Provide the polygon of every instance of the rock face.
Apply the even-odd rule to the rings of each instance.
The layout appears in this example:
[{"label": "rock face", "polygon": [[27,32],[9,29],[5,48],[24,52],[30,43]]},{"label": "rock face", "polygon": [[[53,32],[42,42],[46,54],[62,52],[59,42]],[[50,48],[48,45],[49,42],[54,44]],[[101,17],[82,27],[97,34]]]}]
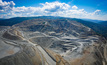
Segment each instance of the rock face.
[{"label": "rock face", "polygon": [[[27,39],[24,38],[18,30],[14,29],[10,28],[12,29],[9,29],[5,28],[5,31],[3,28],[0,32],[1,32],[0,35],[1,33],[0,40],[0,65],[57,65],[55,64],[62,65],[69,65],[69,63],[60,56],[60,55],[53,52],[53,56],[52,53],[51,55],[49,50],[48,53],[45,49],[38,45],[31,42]],[[57,60],[58,59],[60,60]]]},{"label": "rock face", "polygon": [[42,65],[42,61],[40,60],[40,56],[38,52],[36,51],[37,50],[32,47],[28,47],[23,45],[24,46],[20,46],[24,49],[22,51],[22,49],[17,53],[13,55],[8,56],[1,59],[0,60],[0,65]]},{"label": "rock face", "polygon": [[25,38],[29,38],[30,40],[31,41],[36,44],[38,44],[43,47],[46,48],[50,49],[57,53],[58,53],[63,56],[66,60],[71,60],[71,58],[73,59],[77,57],[77,58],[81,56],[83,52],[83,49],[88,46],[92,45],[97,41],[99,40],[97,35],[96,35],[94,31],[93,31],[89,28],[75,21],[73,21],[69,19],[58,19],[54,20],[48,19],[35,19],[33,20],[28,20],[18,24],[17,24],[12,27],[17,27],[21,30],[19,31],[23,31],[23,34],[25,34]]},{"label": "rock face", "polygon": [[[107,42],[105,41],[103,40],[106,40],[101,38],[99,39],[104,41],[99,41],[96,43],[92,45],[94,46],[89,46],[88,48],[84,49],[84,52],[82,53],[84,53],[82,57],[74,60],[72,60],[70,64],[73,65],[106,65],[107,63]],[[106,42],[106,44],[104,43]]]},{"label": "rock face", "polygon": [[18,24],[12,26],[10,29],[6,27],[5,29],[0,29],[0,42],[1,47],[0,49],[0,53],[2,53],[0,56],[0,65],[106,65],[107,63],[107,51],[106,53],[107,48],[106,41],[103,41],[103,38],[100,38],[100,36],[96,35],[96,33],[88,27],[85,26],[73,20],[69,19],[35,19],[33,20],[28,20]]},{"label": "rock face", "polygon": [[[97,60],[96,61],[94,64],[95,65],[106,65],[107,63],[107,42],[104,38],[103,40],[102,38],[103,42],[101,41],[100,40],[98,45],[95,45],[94,50],[95,48],[95,51],[94,54],[95,52],[94,56]],[[101,38],[100,37],[100,39],[101,39]]]}]

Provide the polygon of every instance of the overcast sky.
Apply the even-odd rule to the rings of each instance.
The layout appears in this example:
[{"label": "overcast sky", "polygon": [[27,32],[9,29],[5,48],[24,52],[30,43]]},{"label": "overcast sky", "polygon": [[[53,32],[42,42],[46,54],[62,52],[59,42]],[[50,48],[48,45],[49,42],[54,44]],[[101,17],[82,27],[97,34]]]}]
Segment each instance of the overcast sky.
[{"label": "overcast sky", "polygon": [[4,18],[19,17],[28,17],[33,16],[31,17],[38,16],[59,16],[64,17],[79,18],[95,19],[98,20],[107,20],[107,0],[55,0],[57,1],[53,0],[0,0],[0,18]]}]

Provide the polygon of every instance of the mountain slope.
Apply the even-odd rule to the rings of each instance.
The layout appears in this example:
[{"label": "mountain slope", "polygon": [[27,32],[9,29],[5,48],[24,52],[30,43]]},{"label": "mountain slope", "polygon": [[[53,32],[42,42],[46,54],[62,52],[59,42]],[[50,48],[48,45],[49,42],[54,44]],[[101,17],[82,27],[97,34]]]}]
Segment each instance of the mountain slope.
[{"label": "mountain slope", "polygon": [[[53,19],[36,19],[32,20],[28,20],[21,23],[17,24],[11,27],[15,27],[19,29],[24,32],[25,38],[31,39],[29,40],[36,44],[38,44],[43,47],[46,48],[48,48],[57,53],[61,54],[66,60],[70,60],[72,57],[72,59],[76,57],[81,57],[81,56],[83,49],[89,45],[91,45],[96,41],[98,41],[98,38],[94,31],[93,31],[89,28],[76,21],[71,20],[67,19],[57,19],[51,20]],[[88,44],[85,44],[86,43]]]},{"label": "mountain slope", "polygon": [[[106,57],[107,57],[106,52],[107,49],[106,46],[107,45],[105,40],[94,32],[93,30],[85,25],[87,23],[81,22],[82,20],[66,18],[56,18],[49,19],[44,17],[42,18],[27,20],[9,27],[0,26],[0,48],[0,65],[39,65],[78,65],[106,65],[107,62]],[[80,24],[83,23],[85,23],[84,24]],[[16,61],[17,59],[17,63]],[[80,22],[82,23],[79,23]]]},{"label": "mountain slope", "polygon": [[12,18],[8,19],[0,20],[0,26],[11,26],[18,23],[23,22],[21,21],[32,19],[32,18],[27,17],[29,18],[23,17],[15,17],[17,18]]},{"label": "mountain slope", "polygon": [[100,22],[98,23],[107,27],[107,21],[102,21],[104,22]]},{"label": "mountain slope", "polygon": [[71,20],[76,21],[83,24],[88,27],[89,27],[94,30],[97,34],[104,36],[106,39],[107,37],[107,32],[106,21],[104,24],[103,22],[99,24],[87,21],[81,20],[82,19],[70,18],[59,17],[47,16],[41,16],[37,17],[18,17],[9,19],[1,20],[0,21],[0,26],[11,26],[15,24],[20,23],[26,20],[37,19],[49,19],[53,20],[58,19],[67,19]]},{"label": "mountain slope", "polygon": [[102,20],[98,20],[88,19],[81,19],[83,20],[91,22],[96,23],[102,22]]},{"label": "mountain slope", "polygon": [[107,27],[100,24],[95,23],[86,21],[79,19],[75,19],[73,20],[81,23],[84,25],[89,27],[93,30],[98,34],[104,36],[106,39],[107,37]]},{"label": "mountain slope", "polygon": [[[103,65],[103,63],[107,63],[106,62],[105,60],[102,64],[102,62],[104,60],[100,59],[104,57],[99,58],[97,58],[101,56],[100,52],[101,53],[103,49],[102,49],[99,47],[103,45],[101,44],[104,44],[101,39],[100,36],[97,35],[91,28],[87,27],[86,26],[85,24],[87,24],[87,23],[81,22],[82,21],[83,20],[73,19],[66,19],[62,18],[60,19],[38,19],[28,20],[18,24],[12,26],[12,27],[16,27],[17,28],[21,31],[23,31],[23,34],[26,36],[24,37],[30,39],[30,41],[43,47],[44,48],[50,49],[51,50],[59,54],[65,59],[71,63],[71,65],[97,65],[95,64],[99,65]],[[107,52],[104,52],[101,54],[105,53]],[[81,24],[82,23],[85,25]],[[105,57],[104,59],[106,59]],[[96,49],[97,48],[99,49]]]},{"label": "mountain slope", "polygon": [[4,30],[0,30],[0,47],[1,45],[0,50],[0,65],[58,65],[56,64],[61,65],[69,65],[69,63],[60,56],[60,55],[53,52],[53,54],[50,53],[53,51],[49,52],[48,50],[48,53],[45,49],[38,45],[33,43],[27,39],[23,37],[21,32],[18,31],[20,30],[11,28],[9,29],[5,28],[5,30],[3,29]]},{"label": "mountain slope", "polygon": [[56,19],[60,18],[59,19],[64,17],[58,17],[46,16],[40,16],[38,17],[18,17],[7,19],[1,19],[0,22],[0,26],[11,26],[15,24],[20,23],[23,21],[27,20],[40,18],[45,19]]}]

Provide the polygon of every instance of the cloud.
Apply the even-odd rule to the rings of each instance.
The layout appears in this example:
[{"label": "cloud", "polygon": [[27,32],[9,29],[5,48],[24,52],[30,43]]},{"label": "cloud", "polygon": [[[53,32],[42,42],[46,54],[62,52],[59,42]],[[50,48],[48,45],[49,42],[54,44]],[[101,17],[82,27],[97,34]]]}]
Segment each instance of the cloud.
[{"label": "cloud", "polygon": [[[86,9],[79,9],[76,5],[72,6],[68,5],[70,4],[62,3],[57,1],[53,2],[40,3],[41,6],[35,7],[24,7],[26,6],[19,7],[15,7],[14,8],[15,4],[13,1],[7,2],[0,0],[0,16],[1,14],[0,18],[5,18],[16,17],[20,17],[35,16],[60,16],[64,17],[79,18],[85,18],[96,19],[100,19],[105,20],[106,18],[105,17],[103,18],[101,18],[101,14],[100,15],[101,10],[96,10],[93,12],[88,12],[84,10]],[[103,17],[105,15],[102,16]],[[105,16],[107,16],[106,14]]]},{"label": "cloud", "polygon": [[12,1],[8,2],[4,1],[4,2],[1,0],[0,1],[0,12],[6,12],[12,10],[15,5],[16,4]]},{"label": "cloud", "polygon": [[40,4],[44,6],[42,8],[46,11],[53,12],[66,10],[70,8],[70,5],[69,5],[65,3],[61,3],[57,1],[56,2],[52,2],[50,3],[46,2],[45,4],[41,3],[43,4]]},{"label": "cloud", "polygon": [[78,9],[78,7],[74,5],[73,7],[72,5],[72,9]]},{"label": "cloud", "polygon": [[99,15],[99,14],[101,11],[102,10],[97,10],[92,14],[95,15]]}]

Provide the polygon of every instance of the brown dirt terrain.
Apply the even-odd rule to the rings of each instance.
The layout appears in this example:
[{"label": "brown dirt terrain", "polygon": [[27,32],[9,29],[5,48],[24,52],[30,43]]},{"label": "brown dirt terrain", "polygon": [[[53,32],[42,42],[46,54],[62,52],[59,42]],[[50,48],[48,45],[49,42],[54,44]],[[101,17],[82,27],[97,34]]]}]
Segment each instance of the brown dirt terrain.
[{"label": "brown dirt terrain", "polygon": [[56,61],[56,65],[70,65],[67,61],[62,58],[61,55],[58,54],[48,49],[45,50],[50,54],[48,55],[51,55]]}]

